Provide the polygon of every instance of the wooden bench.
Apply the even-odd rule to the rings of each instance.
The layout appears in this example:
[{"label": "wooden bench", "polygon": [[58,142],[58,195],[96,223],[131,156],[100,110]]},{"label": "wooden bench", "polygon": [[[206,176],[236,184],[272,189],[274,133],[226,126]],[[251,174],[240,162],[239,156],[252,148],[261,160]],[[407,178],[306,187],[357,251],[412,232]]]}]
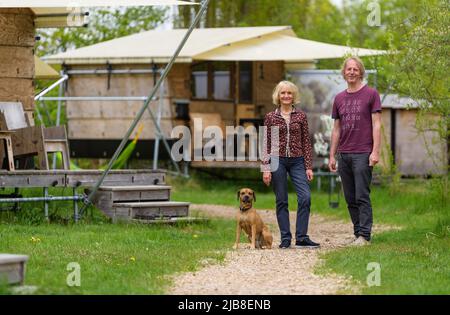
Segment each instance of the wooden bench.
[{"label": "wooden bench", "polygon": [[28,256],[24,255],[6,254],[0,254],[0,282],[6,281],[7,284],[18,284],[23,285],[25,274],[25,265],[28,260]]},{"label": "wooden bench", "polygon": [[9,171],[14,171],[15,169],[14,164],[13,151],[12,146],[11,135],[14,131],[4,131],[0,130],[0,140],[4,140],[4,151],[6,154],[7,162]]},{"label": "wooden bench", "polygon": [[[63,160],[63,169],[70,169],[70,164],[69,151],[66,131],[65,126],[46,127],[42,126],[32,126],[25,116],[21,103],[7,102],[0,102],[0,130],[6,133],[13,131],[10,135],[10,139],[13,157],[18,158],[32,156],[38,156],[38,168],[42,170],[49,170],[48,153],[62,152]],[[4,154],[10,152],[4,152],[0,149],[0,158],[3,158]]]}]

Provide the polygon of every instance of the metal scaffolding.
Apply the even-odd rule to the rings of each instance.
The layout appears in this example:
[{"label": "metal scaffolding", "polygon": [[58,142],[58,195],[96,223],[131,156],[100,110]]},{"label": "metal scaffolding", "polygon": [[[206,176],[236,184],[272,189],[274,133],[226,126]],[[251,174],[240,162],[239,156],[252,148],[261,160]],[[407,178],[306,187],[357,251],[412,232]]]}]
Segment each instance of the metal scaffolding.
[{"label": "metal scaffolding", "polygon": [[[35,101],[39,101],[40,105],[45,109],[46,108],[45,101],[58,101],[58,108],[56,122],[59,126],[62,102],[69,101],[143,101],[143,104],[123,138],[120,144],[113,155],[102,175],[93,188],[87,198],[76,198],[76,200],[84,199],[84,204],[79,213],[81,217],[87,207],[91,203],[94,196],[126,144],[132,132],[135,128],[147,109],[156,129],[156,134],[153,163],[153,169],[157,169],[158,165],[159,146],[159,142],[162,141],[179,176],[187,176],[186,173],[182,174],[178,165],[172,158],[170,147],[160,127],[163,104],[164,81],[173,64],[181,51],[193,30],[206,10],[210,0],[202,0],[201,6],[194,19],[171,59],[164,69],[157,70],[153,69],[119,69],[115,70],[111,69],[87,70],[68,70],[62,73],[62,78],[40,93],[35,97]],[[155,70],[160,75],[148,97],[125,96],[105,97],[92,96],[72,97],[67,97],[63,96],[63,85],[68,79],[70,75],[99,74],[155,74]],[[159,100],[156,117],[149,107],[150,101]],[[45,97],[45,95],[58,86],[59,88],[59,97]],[[37,116],[44,126],[44,122],[38,106],[36,106]],[[159,97],[154,96],[159,89]],[[44,196],[44,199],[49,197]],[[76,218],[79,218],[77,213]]]}]

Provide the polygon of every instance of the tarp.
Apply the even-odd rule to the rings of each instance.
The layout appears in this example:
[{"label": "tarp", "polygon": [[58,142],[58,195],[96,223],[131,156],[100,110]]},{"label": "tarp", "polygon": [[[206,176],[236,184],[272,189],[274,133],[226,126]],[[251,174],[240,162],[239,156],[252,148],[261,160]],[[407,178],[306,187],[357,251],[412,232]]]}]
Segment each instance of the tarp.
[{"label": "tarp", "polygon": [[[203,29],[195,29],[175,62],[191,62],[195,60],[264,61],[275,60],[291,62],[297,61],[302,62],[306,61],[311,62],[317,59],[341,58],[350,52],[359,56],[378,55],[385,53],[385,51],[335,45],[298,38],[289,26],[270,26],[266,27],[207,28]],[[182,37],[187,32],[184,28],[174,30],[153,30],[127,36],[43,58],[49,63],[84,64],[102,64],[108,62],[114,64],[149,63],[165,63],[169,61]]]},{"label": "tarp", "polygon": [[55,70],[50,66],[44,62],[39,58],[36,56],[34,56],[35,64],[35,78],[38,79],[58,79],[60,76],[56,70]]}]

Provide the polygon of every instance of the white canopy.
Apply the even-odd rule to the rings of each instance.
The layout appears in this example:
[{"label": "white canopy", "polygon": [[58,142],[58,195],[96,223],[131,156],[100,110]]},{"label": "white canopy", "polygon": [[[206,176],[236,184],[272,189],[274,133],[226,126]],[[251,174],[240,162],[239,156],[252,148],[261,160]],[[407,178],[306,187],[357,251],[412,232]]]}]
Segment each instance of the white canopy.
[{"label": "white canopy", "polygon": [[[255,61],[281,60],[292,62],[312,61],[317,59],[340,58],[350,53],[360,56],[377,55],[385,53],[385,51],[342,46],[307,40],[298,38],[289,26],[271,26],[267,27],[247,27],[195,29],[178,57],[176,62],[192,62],[192,60]],[[148,63],[163,63],[168,62],[185,33],[185,28],[175,30],[153,30],[127,36],[43,58],[50,63],[83,64],[99,64],[108,62],[113,64]]]},{"label": "white canopy", "polygon": [[35,64],[35,78],[38,79],[56,79],[60,77],[60,76],[56,70],[55,70],[36,56],[34,56]]},{"label": "white canopy", "polygon": [[359,48],[329,44],[280,34],[270,34],[270,35],[230,44],[195,56],[195,59],[204,60],[214,60],[229,61],[238,60],[245,61],[258,60],[265,61],[282,60],[292,62],[302,62],[320,59],[327,59],[340,58],[349,54],[361,56],[381,55],[384,51]]}]

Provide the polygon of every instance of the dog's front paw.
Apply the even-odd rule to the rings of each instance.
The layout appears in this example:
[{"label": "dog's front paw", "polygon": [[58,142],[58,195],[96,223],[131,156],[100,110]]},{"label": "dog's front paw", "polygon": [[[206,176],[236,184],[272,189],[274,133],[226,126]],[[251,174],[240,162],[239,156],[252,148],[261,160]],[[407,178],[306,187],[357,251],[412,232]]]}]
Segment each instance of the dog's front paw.
[{"label": "dog's front paw", "polygon": [[238,244],[234,244],[233,247],[233,249],[238,249]]}]

